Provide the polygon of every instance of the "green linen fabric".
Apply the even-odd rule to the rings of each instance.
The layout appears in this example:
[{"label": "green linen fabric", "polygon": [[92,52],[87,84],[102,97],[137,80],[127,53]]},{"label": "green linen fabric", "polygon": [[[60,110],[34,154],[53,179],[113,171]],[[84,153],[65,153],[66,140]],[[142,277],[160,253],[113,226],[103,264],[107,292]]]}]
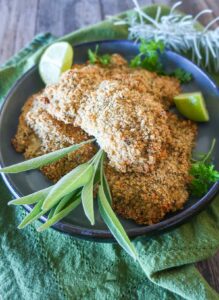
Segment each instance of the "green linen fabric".
[{"label": "green linen fabric", "polygon": [[[77,239],[51,229],[42,233],[37,233],[35,229],[36,224],[29,226],[21,231],[16,228],[26,213],[22,207],[9,207],[6,202],[12,197],[2,179],[0,179],[0,298],[4,300],[28,300],[91,299],[147,299],[151,300],[168,299],[186,299],[190,300],[219,299],[219,295],[212,289],[195,268],[194,263],[213,255],[219,247],[219,202],[218,198],[204,211],[187,223],[172,231],[151,238],[143,237],[135,239],[134,243],[140,254],[142,262],[141,266],[125,253],[117,244],[103,243],[98,243]],[[49,33],[39,35],[27,46],[0,68],[0,99],[3,100],[15,81],[32,66],[36,63],[45,47],[55,39]],[[105,39],[127,39],[127,26],[115,26],[108,20],[95,25],[82,29],[65,36],[60,40],[66,40],[73,44],[87,41]],[[144,9],[151,15],[155,15],[156,9],[152,6]],[[162,14],[168,13],[169,8],[162,8]]]}]

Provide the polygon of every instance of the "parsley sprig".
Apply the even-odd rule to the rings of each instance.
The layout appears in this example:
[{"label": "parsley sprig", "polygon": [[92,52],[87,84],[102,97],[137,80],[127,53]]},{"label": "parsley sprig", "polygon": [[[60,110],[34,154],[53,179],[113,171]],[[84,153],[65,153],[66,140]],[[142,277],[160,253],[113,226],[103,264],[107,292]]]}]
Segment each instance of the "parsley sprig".
[{"label": "parsley sprig", "polygon": [[[130,67],[135,68],[140,67],[149,70],[149,71],[158,73],[160,75],[165,75],[174,77],[178,79],[182,83],[186,83],[191,81],[192,77],[190,73],[180,68],[175,69],[173,72],[169,73],[166,72],[162,63],[160,59],[160,54],[164,53],[165,46],[163,42],[159,41],[153,41],[155,40],[147,41],[142,39],[139,48],[139,52],[130,62]],[[98,63],[102,65],[107,66],[111,61],[111,54],[104,54],[102,55],[98,54],[99,49],[99,45],[96,45],[95,50],[88,49],[88,59],[90,64]]]},{"label": "parsley sprig", "polygon": [[191,81],[192,80],[192,76],[191,73],[187,72],[184,70],[180,68],[175,69],[171,74],[168,75],[171,76],[172,76],[176,78],[182,83],[187,83]]},{"label": "parsley sprig", "polygon": [[111,61],[111,55],[107,54],[99,55],[98,53],[99,49],[99,45],[96,45],[95,50],[95,51],[90,50],[92,49],[88,49],[88,57],[90,64],[100,63],[100,64],[104,65],[108,65]]},{"label": "parsley sprig", "polygon": [[213,153],[216,141],[217,140],[213,139],[211,147],[208,153],[203,155],[204,154],[198,155],[198,159],[194,159],[192,160],[193,162],[190,171],[190,175],[192,176],[192,180],[189,187],[191,194],[195,196],[200,197],[207,193],[211,185],[219,180],[219,173],[215,168],[214,164],[211,161],[212,153]]},{"label": "parsley sprig", "polygon": [[163,72],[163,66],[160,60],[159,54],[164,52],[164,45],[163,43],[159,41],[159,42],[152,41],[148,42],[144,40],[141,40],[141,42],[139,46],[139,54],[133,58],[130,62],[130,66],[134,68],[139,67],[147,69],[147,70],[159,73]]},{"label": "parsley sprig", "polygon": [[153,41],[155,40],[147,41],[142,39],[140,44],[139,47],[139,54],[134,57],[130,62],[130,66],[134,68],[139,67],[146,69],[150,71],[155,72],[161,75],[166,75],[174,77],[178,79],[181,83],[185,83],[191,81],[192,77],[190,73],[180,68],[175,69],[172,73],[167,73],[164,69],[164,67],[160,59],[160,55],[164,52],[165,47],[163,42],[159,41]]}]

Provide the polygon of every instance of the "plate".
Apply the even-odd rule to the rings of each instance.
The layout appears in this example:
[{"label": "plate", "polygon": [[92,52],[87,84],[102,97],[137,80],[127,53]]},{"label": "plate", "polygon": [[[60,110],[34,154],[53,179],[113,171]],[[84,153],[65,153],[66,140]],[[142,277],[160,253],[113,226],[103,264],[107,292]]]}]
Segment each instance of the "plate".
[{"label": "plate", "polygon": [[[11,144],[11,139],[15,134],[21,109],[27,98],[44,87],[37,70],[37,66],[33,66],[20,80],[18,80],[5,99],[0,112],[0,163],[2,167],[23,161],[23,155],[16,153]],[[182,86],[183,91],[201,91],[206,99],[208,109],[210,116],[210,123],[199,124],[197,143],[197,150],[201,152],[207,152],[214,137],[219,141],[219,91],[217,87],[214,83],[204,72],[191,62],[185,58],[171,51],[167,51],[162,55],[162,59],[166,68],[171,71],[177,67],[180,67],[189,72],[192,73],[193,79],[189,84]],[[131,238],[143,235],[148,236],[174,227],[184,222],[205,208],[213,199],[219,189],[219,183],[215,183],[204,197],[200,199],[194,198],[189,199],[182,210],[174,213],[169,214],[160,222],[156,224],[147,226],[143,225],[139,225],[132,221],[121,218],[120,219],[126,231]],[[94,226],[90,225],[83,212],[82,207],[79,206],[77,209],[61,221],[52,226],[61,231],[81,238],[92,239],[96,241],[111,241],[113,237],[102,220],[98,212],[97,207],[95,207],[95,216],[96,222]],[[79,64],[87,61],[87,51],[89,48],[94,49],[98,43],[100,53],[119,53],[129,60],[138,53],[138,45],[130,41],[124,40],[97,41],[74,46],[74,62]],[[4,180],[14,197],[18,197],[32,193],[48,186],[52,183],[47,179],[38,170],[34,170],[18,174],[3,175]],[[219,169],[219,156],[214,162],[217,169]],[[219,153],[219,142],[216,145],[215,153]],[[31,206],[25,206],[26,210],[31,210]],[[40,219],[44,222],[47,218]]]}]

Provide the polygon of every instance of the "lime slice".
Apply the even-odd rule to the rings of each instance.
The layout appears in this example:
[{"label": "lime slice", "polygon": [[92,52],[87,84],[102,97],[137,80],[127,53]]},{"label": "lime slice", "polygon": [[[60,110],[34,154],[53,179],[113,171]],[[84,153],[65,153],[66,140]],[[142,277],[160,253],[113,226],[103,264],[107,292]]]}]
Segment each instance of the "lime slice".
[{"label": "lime slice", "polygon": [[174,97],[174,101],[179,112],[184,116],[191,120],[199,122],[205,122],[209,120],[209,116],[208,112],[206,108],[205,101],[201,92],[194,92],[192,93],[184,93]]},{"label": "lime slice", "polygon": [[71,68],[73,60],[73,49],[71,45],[69,43],[65,42],[57,42],[48,47],[43,54],[40,60],[39,65],[39,72],[41,77],[45,84],[50,84],[57,83],[59,79],[61,74],[65,71]]}]

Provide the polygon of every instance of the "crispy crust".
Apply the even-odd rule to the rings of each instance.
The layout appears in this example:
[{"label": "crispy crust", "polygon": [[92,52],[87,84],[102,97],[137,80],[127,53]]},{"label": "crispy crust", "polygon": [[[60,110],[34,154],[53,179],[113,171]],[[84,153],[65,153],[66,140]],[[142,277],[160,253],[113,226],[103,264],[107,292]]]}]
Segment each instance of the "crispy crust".
[{"label": "crispy crust", "polygon": [[[166,113],[165,108],[169,107],[172,103],[173,96],[179,93],[179,84],[177,80],[166,76],[159,77],[157,74],[140,69],[131,69],[118,56],[114,56],[114,62],[108,69],[98,65],[86,65],[75,68],[64,73],[57,85],[52,85],[46,88],[43,94],[47,101],[45,102],[44,109],[55,118],[67,124],[74,124],[74,126],[79,127],[89,134],[95,136],[98,144],[108,155],[111,165],[121,172],[141,172],[146,173],[152,170],[157,162],[161,159],[166,150],[162,135],[168,138],[168,128],[166,124]],[[115,63],[119,60],[119,64]]]},{"label": "crispy crust", "polygon": [[169,113],[168,118],[171,134],[171,139],[168,145],[166,158],[157,167],[153,172],[142,176],[142,174],[136,173],[123,174],[116,172],[109,165],[106,170],[106,171],[113,198],[113,207],[119,214],[126,218],[134,219],[138,224],[149,224],[156,223],[164,217],[166,213],[180,209],[181,209],[188,198],[188,192],[186,187],[190,180],[188,172],[190,165],[190,160],[191,152],[196,134],[196,125],[189,121],[182,121],[177,118],[175,114]]},{"label": "crispy crust", "polygon": [[[193,122],[181,119],[167,110],[172,104],[173,96],[180,92],[178,80],[167,77],[161,77],[142,69],[129,69],[126,62],[122,57],[115,54],[111,68],[103,68],[97,65],[85,65],[75,66],[73,70],[66,72],[58,85],[54,85],[29,98],[23,108],[19,121],[17,133],[12,142],[17,152],[24,152],[25,158],[29,158],[74,144],[89,139],[90,135],[94,135],[101,146],[108,153],[108,159],[105,164],[106,174],[112,192],[114,209],[123,217],[132,219],[141,224],[150,224],[158,222],[169,212],[181,209],[188,198],[187,185],[190,179],[189,174],[191,152],[197,132],[197,127]],[[80,149],[55,163],[42,168],[42,172],[52,181],[56,181],[76,166],[88,160],[96,153],[97,149],[95,145],[87,144]],[[105,128],[99,132],[98,128]]]}]

